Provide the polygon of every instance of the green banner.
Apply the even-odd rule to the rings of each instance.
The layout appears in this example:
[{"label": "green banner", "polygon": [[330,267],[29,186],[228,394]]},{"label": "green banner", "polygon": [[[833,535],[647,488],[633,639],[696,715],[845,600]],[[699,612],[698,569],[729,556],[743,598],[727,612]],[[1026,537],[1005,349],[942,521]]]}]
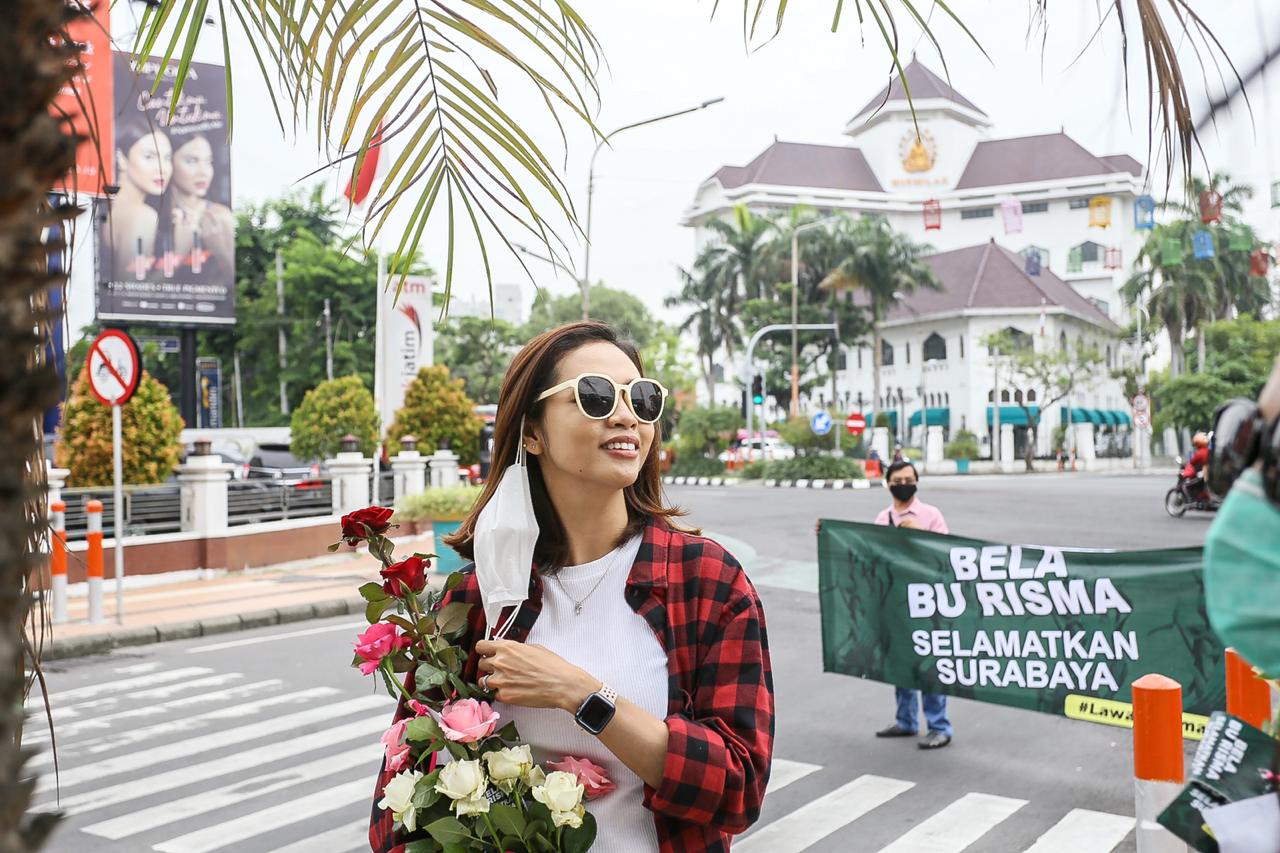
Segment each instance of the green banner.
[{"label": "green banner", "polygon": [[[1209,626],[1204,601],[1201,548],[1121,552],[996,543],[893,527],[823,520],[819,542],[820,592],[825,670],[878,680],[895,685],[1119,725],[1133,724],[1125,715],[1132,681],[1154,671],[1181,682],[1185,710],[1202,716],[1225,706],[1225,671],[1222,645]],[[1189,721],[1187,736],[1195,738],[1197,725]]]}]

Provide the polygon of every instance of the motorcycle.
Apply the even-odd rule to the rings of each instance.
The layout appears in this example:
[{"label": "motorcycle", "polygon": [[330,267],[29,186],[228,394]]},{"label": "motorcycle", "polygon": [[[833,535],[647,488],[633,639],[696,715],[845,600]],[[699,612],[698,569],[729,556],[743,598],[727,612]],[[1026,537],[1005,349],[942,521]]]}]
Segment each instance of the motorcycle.
[{"label": "motorcycle", "polygon": [[1190,509],[1207,512],[1216,512],[1222,502],[1210,493],[1201,478],[1187,472],[1182,457],[1176,459],[1178,467],[1178,482],[1165,496],[1165,510],[1171,517],[1180,518]]}]

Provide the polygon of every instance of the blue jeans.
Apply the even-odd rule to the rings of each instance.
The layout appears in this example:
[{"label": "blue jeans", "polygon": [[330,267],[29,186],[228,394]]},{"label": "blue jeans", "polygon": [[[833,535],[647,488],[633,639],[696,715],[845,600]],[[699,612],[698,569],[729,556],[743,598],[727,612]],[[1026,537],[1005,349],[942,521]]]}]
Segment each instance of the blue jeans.
[{"label": "blue jeans", "polygon": [[[922,697],[923,708],[929,731],[935,731],[950,737],[952,733],[952,728],[946,713],[946,696],[942,694],[924,693]],[[911,731],[918,731],[917,704],[917,697],[921,695],[919,691],[895,688],[897,707],[896,721],[901,728]]]}]

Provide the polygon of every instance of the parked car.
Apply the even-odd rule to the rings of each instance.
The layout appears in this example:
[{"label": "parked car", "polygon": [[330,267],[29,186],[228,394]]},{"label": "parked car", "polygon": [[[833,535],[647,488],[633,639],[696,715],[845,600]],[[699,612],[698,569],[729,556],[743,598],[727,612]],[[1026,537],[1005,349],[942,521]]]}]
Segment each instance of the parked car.
[{"label": "parked car", "polygon": [[[214,455],[219,457],[221,461],[234,466],[231,473],[233,479],[240,480],[249,477],[250,461],[246,459],[237,447],[229,445],[215,445],[211,448]],[[181,452],[179,464],[185,464],[187,458],[194,449],[192,445],[186,445]],[[176,473],[169,478],[176,481]]]},{"label": "parked car", "polygon": [[248,478],[253,479],[268,479],[285,485],[304,486],[317,480],[323,475],[323,466],[319,460],[301,460],[294,456],[286,444],[261,444],[257,448],[248,468]]},{"label": "parked car", "polygon": [[718,458],[722,462],[728,462],[731,458],[740,461],[754,461],[765,459],[772,461],[796,458],[794,447],[778,439],[766,437],[764,441],[763,452],[761,448],[761,439],[757,438],[748,442],[744,440],[733,449],[721,453]]}]

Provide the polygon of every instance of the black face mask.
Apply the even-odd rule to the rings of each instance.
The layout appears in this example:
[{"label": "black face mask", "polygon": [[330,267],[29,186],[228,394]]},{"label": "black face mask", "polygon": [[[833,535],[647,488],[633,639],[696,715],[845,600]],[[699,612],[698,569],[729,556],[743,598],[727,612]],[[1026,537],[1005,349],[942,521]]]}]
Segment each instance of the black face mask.
[{"label": "black face mask", "polygon": [[897,501],[905,503],[910,501],[916,495],[918,487],[917,484],[896,484],[889,487],[890,492]]}]

